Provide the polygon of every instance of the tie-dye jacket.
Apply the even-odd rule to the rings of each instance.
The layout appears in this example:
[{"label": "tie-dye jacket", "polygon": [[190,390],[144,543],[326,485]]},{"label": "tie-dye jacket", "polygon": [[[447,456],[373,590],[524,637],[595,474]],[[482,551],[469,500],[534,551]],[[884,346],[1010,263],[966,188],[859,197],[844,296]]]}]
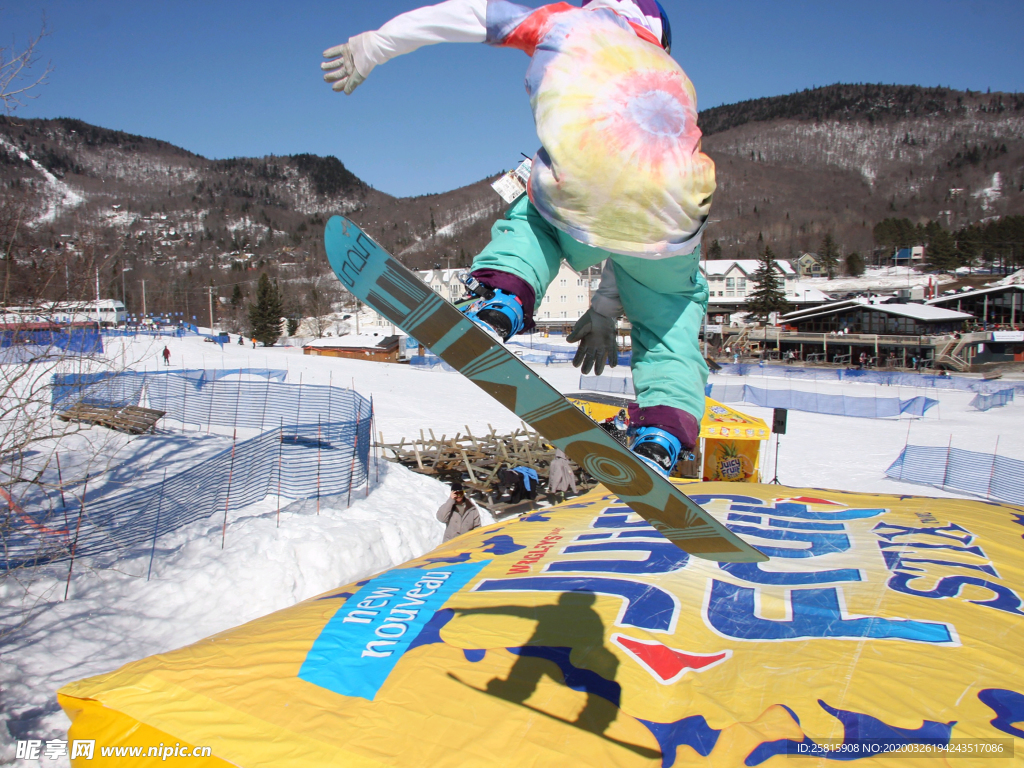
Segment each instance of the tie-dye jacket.
[{"label": "tie-dye jacket", "polygon": [[698,245],[715,187],[714,163],[700,151],[695,90],[683,71],[660,46],[661,20],[649,10],[650,0],[589,0],[582,9],[563,2],[534,9],[503,0],[452,0],[397,16],[380,29],[350,38],[357,69],[365,76],[376,65],[425,45],[441,42],[478,42],[521,49],[532,58],[525,79],[541,145],[534,161],[529,187],[530,199],[548,222],[579,241],[618,254],[657,259],[692,252]]}]

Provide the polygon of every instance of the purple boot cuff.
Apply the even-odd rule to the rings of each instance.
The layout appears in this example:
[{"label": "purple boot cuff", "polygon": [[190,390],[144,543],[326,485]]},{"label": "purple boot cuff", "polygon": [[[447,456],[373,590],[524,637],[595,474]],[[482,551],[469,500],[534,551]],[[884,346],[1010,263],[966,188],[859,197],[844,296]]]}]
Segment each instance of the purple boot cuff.
[{"label": "purple boot cuff", "polygon": [[522,302],[524,317],[524,333],[532,330],[535,326],[533,318],[535,307],[535,292],[529,284],[519,277],[510,273],[492,269],[484,269],[474,270],[471,274],[482,284],[492,289],[505,291],[518,297]]},{"label": "purple boot cuff", "polygon": [[629,403],[628,412],[631,427],[650,426],[659,428],[671,433],[680,440],[683,450],[692,451],[699,435],[699,424],[696,418],[688,412],[669,406],[661,406],[641,407],[634,403]]}]

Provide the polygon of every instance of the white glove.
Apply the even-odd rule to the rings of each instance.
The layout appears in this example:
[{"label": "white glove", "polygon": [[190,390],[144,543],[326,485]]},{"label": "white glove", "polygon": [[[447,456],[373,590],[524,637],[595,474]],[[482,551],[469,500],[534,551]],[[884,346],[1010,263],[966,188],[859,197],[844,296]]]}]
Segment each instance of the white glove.
[{"label": "white glove", "polygon": [[323,57],[331,60],[321,64],[321,68],[325,71],[324,80],[329,83],[333,83],[332,90],[337,91],[343,91],[347,94],[351,94],[357,87],[365,81],[366,75],[360,73],[356,67],[350,42],[327,49],[323,53]]},{"label": "white glove", "polygon": [[580,341],[579,346],[572,364],[579,368],[582,364],[581,372],[588,375],[592,368],[597,376],[602,374],[606,361],[610,367],[616,367],[618,362],[618,351],[616,333],[616,319],[600,314],[591,307],[576,323],[572,332],[565,340],[570,343]]}]

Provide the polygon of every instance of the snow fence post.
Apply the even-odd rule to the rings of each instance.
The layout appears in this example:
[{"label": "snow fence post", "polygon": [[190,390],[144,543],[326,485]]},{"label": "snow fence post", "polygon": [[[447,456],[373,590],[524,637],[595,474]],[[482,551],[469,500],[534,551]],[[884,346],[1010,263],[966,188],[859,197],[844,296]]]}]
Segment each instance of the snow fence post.
[{"label": "snow fence post", "polygon": [[158,504],[154,529],[154,534],[150,560],[147,575],[147,582],[150,580],[153,562],[155,554],[155,547],[159,529],[159,522],[166,479],[167,471],[165,467],[158,500]]},{"label": "snow fence post", "polygon": [[347,506],[351,506],[351,496],[355,463],[358,450],[359,438],[359,412],[357,407],[356,414],[355,438],[354,442],[352,458],[350,465],[350,470],[348,488],[348,495]]},{"label": "snow fence post", "polygon": [[225,547],[226,535],[226,525],[230,498],[230,494],[232,479],[237,433],[237,427],[233,431],[233,441],[229,469],[229,474],[226,495],[224,518],[222,528],[222,551]]},{"label": "snow fence post", "polygon": [[994,477],[995,468],[998,454],[998,448],[1000,437],[998,434],[997,437],[995,448],[993,455],[992,463],[986,497],[991,498],[991,488]]},{"label": "snow fence post", "polygon": [[951,433],[949,440],[947,448],[947,453],[945,465],[943,478],[942,487],[945,488],[947,483],[950,459],[951,451],[952,435]]}]

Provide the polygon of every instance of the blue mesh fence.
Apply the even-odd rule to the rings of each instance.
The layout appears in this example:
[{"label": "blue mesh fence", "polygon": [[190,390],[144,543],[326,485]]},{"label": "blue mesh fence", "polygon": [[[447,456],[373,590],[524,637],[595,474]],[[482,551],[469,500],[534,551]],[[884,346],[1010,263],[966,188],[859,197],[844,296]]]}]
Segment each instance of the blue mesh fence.
[{"label": "blue mesh fence", "polygon": [[[575,355],[575,350],[557,346],[556,351],[549,351],[536,346],[531,350],[529,346],[515,345],[508,345],[509,350],[522,360],[528,363],[548,365],[572,363]],[[440,358],[434,355],[417,355],[410,358],[410,365],[431,369],[439,369],[449,371],[456,370],[448,365]],[[631,353],[619,353],[618,358],[618,365],[629,367],[631,359]]]},{"label": "blue mesh fence", "polygon": [[[775,390],[755,387],[744,384],[715,384],[707,384],[705,391],[706,395],[720,402],[743,402],[770,408],[784,408],[815,413],[867,418],[886,418],[907,416],[921,416],[937,404],[937,400],[921,397],[916,397],[906,400],[894,398],[860,397],[837,395],[829,395],[793,390]],[[579,387],[585,390],[618,394],[634,395],[633,380],[629,378],[602,376],[581,376]]]},{"label": "blue mesh fence", "polygon": [[[223,371],[181,371],[174,373],[81,374],[60,378],[63,392],[55,408],[82,402],[111,407],[145,401],[181,422],[259,429],[262,434],[239,442],[212,457],[148,487],[86,499],[84,508],[58,506],[54,496],[25,510],[11,498],[0,526],[0,569],[56,561],[72,557],[121,553],[190,523],[252,504],[272,493],[295,499],[341,494],[366,484],[372,428],[372,404],[354,391],[324,386],[250,381],[216,380]],[[271,378],[286,372],[261,369],[259,374]]]},{"label": "blue mesh fence", "polygon": [[79,402],[106,407],[120,407],[139,404],[143,385],[157,377],[178,376],[189,380],[197,390],[219,379],[234,375],[247,375],[282,381],[287,377],[287,371],[278,369],[237,368],[239,369],[162,369],[145,372],[138,371],[56,374],[52,377],[51,405],[56,409],[64,409]]},{"label": "blue mesh fence", "polygon": [[730,385],[707,384],[706,395],[720,402],[742,402],[766,408],[780,408],[815,413],[864,418],[891,418],[905,415],[921,417],[931,408],[938,404],[937,400],[919,396],[910,399],[867,397],[823,394],[786,389],[765,389],[743,384]]},{"label": "blue mesh fence", "polygon": [[988,395],[980,393],[973,398],[969,405],[980,411],[986,411],[996,407],[1000,407],[1014,401],[1016,389],[1012,388],[1008,388]]},{"label": "blue mesh fence", "polygon": [[980,496],[998,499],[1024,505],[1024,462],[1012,458],[949,447],[933,447],[908,445],[886,471],[886,476],[902,481],[961,491]]},{"label": "blue mesh fence", "polygon": [[16,347],[24,345],[39,348],[51,348],[74,354],[98,354],[103,352],[102,336],[98,330],[89,328],[74,328],[70,329],[42,330],[28,330],[8,329],[0,331],[0,348]]},{"label": "blue mesh fence", "polygon": [[117,555],[154,542],[160,536],[197,521],[226,514],[259,501],[272,493],[296,499],[343,494],[366,484],[371,432],[371,403],[352,393],[357,400],[353,404],[360,416],[360,421],[295,425],[276,428],[224,450],[213,457],[150,486],[104,498],[87,499],[83,505],[39,511],[26,510],[9,503],[0,569],[63,560],[75,556]]},{"label": "blue mesh fence", "polygon": [[618,394],[635,395],[632,378],[604,376],[593,376],[581,375],[579,385],[581,389],[598,392],[605,392]]},{"label": "blue mesh fence", "polygon": [[[758,363],[721,363],[721,375],[752,376],[820,381],[848,381],[888,386],[901,386],[956,390],[989,393],[1007,388],[1008,382],[978,379],[966,377],[929,375],[891,371],[847,369],[824,369],[804,368],[786,365],[762,365]],[[1024,392],[1024,382],[1008,385]]]}]

